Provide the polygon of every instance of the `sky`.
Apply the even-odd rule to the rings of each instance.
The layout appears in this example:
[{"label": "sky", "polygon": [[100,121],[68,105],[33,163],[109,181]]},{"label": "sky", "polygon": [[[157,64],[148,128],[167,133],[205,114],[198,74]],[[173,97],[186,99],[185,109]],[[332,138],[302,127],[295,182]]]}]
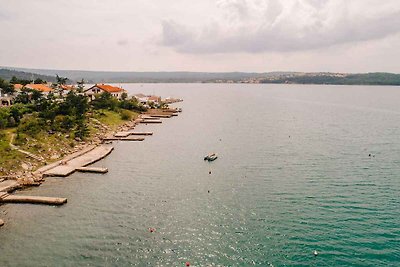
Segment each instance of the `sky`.
[{"label": "sky", "polygon": [[400,0],[183,0],[0,0],[0,66],[33,68],[122,71],[187,71],[220,72],[238,71],[251,72],[290,71],[369,72],[389,72],[400,73]]}]

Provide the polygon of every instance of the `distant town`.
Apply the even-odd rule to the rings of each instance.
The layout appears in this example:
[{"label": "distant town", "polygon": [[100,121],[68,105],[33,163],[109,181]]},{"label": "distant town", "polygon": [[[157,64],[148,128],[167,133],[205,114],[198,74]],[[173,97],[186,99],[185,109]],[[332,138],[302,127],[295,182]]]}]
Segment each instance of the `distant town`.
[{"label": "distant town", "polygon": [[277,84],[320,84],[343,85],[400,85],[400,74],[380,73],[354,74],[321,72],[314,73],[294,72],[290,73],[273,73],[258,77],[249,77],[238,79],[219,79],[210,81],[208,82],[223,83],[233,83],[256,84],[268,83]]},{"label": "distant town", "polygon": [[[32,170],[57,160],[67,155],[81,150],[88,145],[97,145],[105,141],[113,131],[123,130],[135,123],[142,122],[146,113],[157,118],[170,117],[181,109],[169,109],[169,104],[182,101],[182,99],[168,97],[163,99],[159,96],[139,93],[130,94],[122,87],[104,83],[86,84],[84,80],[75,82],[63,77],[56,75],[55,81],[47,81],[37,77],[33,80],[14,76],[8,80],[0,79],[0,177],[11,177],[11,179],[32,179]],[[150,122],[144,119],[144,123],[155,123],[152,117]]]},{"label": "distant town", "polygon": [[[89,103],[104,93],[118,100],[128,100],[128,92],[121,87],[105,84],[103,83],[85,87],[84,80],[82,80],[75,85],[73,84],[67,84],[68,78],[56,76],[57,82],[48,82],[39,78],[31,80],[20,79],[14,76],[10,80],[9,82],[5,81],[0,78],[0,106],[10,106],[16,103],[28,104],[38,100],[38,98],[43,98],[52,99],[59,102],[64,100],[70,92],[74,92],[78,95],[85,96]],[[145,109],[150,108],[159,108],[164,104],[179,102],[181,99],[167,98],[162,100],[160,96],[150,95],[145,95],[140,93],[130,96],[138,105]]]}]

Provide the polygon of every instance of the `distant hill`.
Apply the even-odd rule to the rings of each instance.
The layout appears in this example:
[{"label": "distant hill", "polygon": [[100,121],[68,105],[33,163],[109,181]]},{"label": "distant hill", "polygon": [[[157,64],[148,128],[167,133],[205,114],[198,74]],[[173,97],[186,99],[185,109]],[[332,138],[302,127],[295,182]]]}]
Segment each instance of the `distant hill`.
[{"label": "distant hill", "polygon": [[[27,76],[18,77],[21,75],[27,75],[28,80],[32,76],[50,81],[54,81],[56,74],[63,77],[67,77],[72,82],[83,79],[88,83],[224,83],[228,82],[233,83],[284,83],[307,84],[326,84],[349,85],[400,85],[400,74],[386,73],[368,73],[360,74],[332,73],[318,72],[314,73],[292,72],[277,72],[257,73],[235,72],[223,72],[219,73],[211,72],[123,72],[101,71],[63,70],[29,69],[25,68],[0,67],[11,70],[10,72],[15,74],[7,73],[8,77],[14,75],[21,79]],[[4,75],[0,70],[0,78]]]},{"label": "distant hill", "polygon": [[282,83],[305,84],[319,84],[342,85],[389,85],[400,86],[400,74],[386,73],[376,73],[354,74],[344,74],[322,73],[306,73],[306,74],[286,76],[282,76],[273,78],[264,79],[259,82],[264,83],[276,83],[280,84]]},{"label": "distant hill", "polygon": [[[77,81],[83,79],[91,83],[98,83],[102,82],[115,83],[132,83],[161,82],[165,83],[172,82],[184,83],[195,82],[213,82],[216,80],[233,80],[237,81],[244,78],[261,77],[265,77],[266,74],[235,72],[219,73],[195,72],[122,72],[100,71],[65,70],[28,69],[24,68],[13,68],[14,70],[36,73],[43,75],[50,75],[50,76],[58,74],[59,76],[68,77],[69,79]],[[3,68],[9,68],[8,66]]]},{"label": "distant hill", "polygon": [[39,78],[46,81],[50,82],[54,82],[56,81],[56,77],[55,76],[43,75],[35,73],[22,71],[8,69],[2,68],[0,66],[0,78],[4,79],[5,80],[9,80],[14,76],[18,78],[18,79],[29,80],[33,80]]}]

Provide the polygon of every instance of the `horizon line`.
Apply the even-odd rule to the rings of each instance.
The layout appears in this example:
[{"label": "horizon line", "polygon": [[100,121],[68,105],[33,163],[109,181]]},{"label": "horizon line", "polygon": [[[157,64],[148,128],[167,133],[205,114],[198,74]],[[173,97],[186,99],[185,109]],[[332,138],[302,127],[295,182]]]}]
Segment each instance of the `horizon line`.
[{"label": "horizon line", "polygon": [[327,73],[350,74],[358,74],[379,73],[400,74],[396,72],[380,71],[354,72],[329,71],[307,71],[285,70],[263,71],[259,72],[255,71],[195,71],[179,70],[145,71],[139,71],[125,70],[121,71],[113,70],[96,70],[74,69],[68,69],[46,68],[25,67],[5,66],[0,66],[0,69],[4,69],[20,71],[27,70],[33,70],[56,71],[68,71],[91,72],[100,72],[123,73],[218,73],[238,73],[255,74],[278,73]]}]

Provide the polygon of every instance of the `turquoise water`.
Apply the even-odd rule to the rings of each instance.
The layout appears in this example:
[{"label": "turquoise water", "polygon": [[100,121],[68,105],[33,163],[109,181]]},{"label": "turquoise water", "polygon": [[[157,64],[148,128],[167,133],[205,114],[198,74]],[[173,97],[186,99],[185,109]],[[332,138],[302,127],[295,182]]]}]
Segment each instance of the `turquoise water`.
[{"label": "turquoise water", "polygon": [[[67,178],[50,179],[40,187],[21,192],[25,194],[68,197],[68,204],[62,207],[52,207],[25,205],[0,205],[0,217],[7,223],[0,231],[0,266],[183,266],[187,260],[194,266],[397,266],[400,261],[400,104],[400,88],[388,87],[210,84],[130,84],[124,86],[131,92],[155,93],[165,96],[181,97],[186,100],[178,105],[185,111],[178,117],[166,120],[162,125],[139,126],[142,130],[153,131],[154,135],[139,143],[116,143],[114,153],[95,165],[109,167],[109,174],[102,175],[77,173]],[[219,158],[213,163],[203,162],[203,156],[210,152],[218,152]],[[148,230],[151,226],[157,230],[152,234]],[[320,254],[316,257],[312,254],[315,250]]]}]

